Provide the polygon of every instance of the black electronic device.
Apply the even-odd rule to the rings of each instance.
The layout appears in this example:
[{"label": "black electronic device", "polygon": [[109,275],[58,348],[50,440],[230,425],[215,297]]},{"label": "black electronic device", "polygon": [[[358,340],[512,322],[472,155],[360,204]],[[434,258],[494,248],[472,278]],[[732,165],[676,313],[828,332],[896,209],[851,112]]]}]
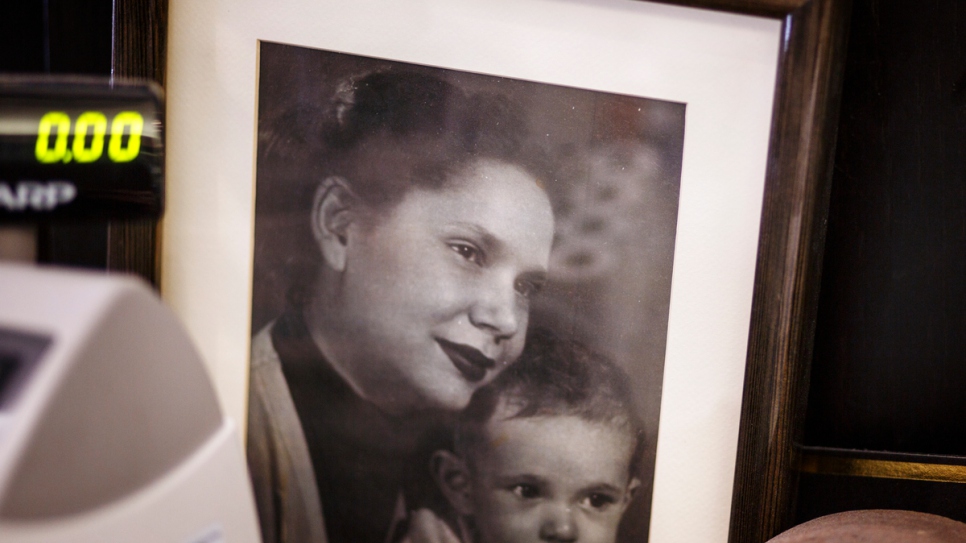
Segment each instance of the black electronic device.
[{"label": "black electronic device", "polygon": [[153,83],[84,77],[28,76],[0,76],[0,222],[13,222],[68,218],[109,218],[159,217],[163,209],[164,195],[161,90]]}]

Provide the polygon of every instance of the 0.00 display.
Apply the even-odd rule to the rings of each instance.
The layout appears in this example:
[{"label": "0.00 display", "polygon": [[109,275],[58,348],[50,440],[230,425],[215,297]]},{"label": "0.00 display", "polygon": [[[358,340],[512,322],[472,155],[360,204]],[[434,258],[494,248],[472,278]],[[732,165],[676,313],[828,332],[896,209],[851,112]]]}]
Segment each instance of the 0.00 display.
[{"label": "0.00 display", "polygon": [[[78,116],[74,125],[74,134],[72,143],[68,150],[68,142],[71,131],[71,119],[68,114],[58,111],[51,111],[44,114],[39,122],[35,152],[35,156],[40,163],[49,164],[61,162],[66,163],[73,161],[81,163],[90,163],[102,158],[108,125],[106,115],[98,111],[87,111]],[[119,163],[130,162],[138,156],[144,124],[144,120],[140,113],[133,111],[122,111],[113,117],[110,127],[110,136],[107,147],[107,156],[112,162]]]}]

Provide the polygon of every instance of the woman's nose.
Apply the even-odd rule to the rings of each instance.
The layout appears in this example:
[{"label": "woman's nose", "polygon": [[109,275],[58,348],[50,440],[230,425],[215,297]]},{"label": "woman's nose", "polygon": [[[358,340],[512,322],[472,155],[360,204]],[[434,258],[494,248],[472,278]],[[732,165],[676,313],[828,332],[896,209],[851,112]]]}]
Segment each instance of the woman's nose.
[{"label": "woman's nose", "polygon": [[541,541],[555,542],[567,542],[571,543],[577,541],[579,535],[572,508],[563,504],[550,504],[547,509],[545,517],[541,524],[539,533]]},{"label": "woman's nose", "polygon": [[474,326],[485,329],[494,335],[498,341],[512,337],[518,332],[526,310],[519,303],[514,281],[505,279],[491,281],[480,286],[477,298],[469,313],[469,319]]}]

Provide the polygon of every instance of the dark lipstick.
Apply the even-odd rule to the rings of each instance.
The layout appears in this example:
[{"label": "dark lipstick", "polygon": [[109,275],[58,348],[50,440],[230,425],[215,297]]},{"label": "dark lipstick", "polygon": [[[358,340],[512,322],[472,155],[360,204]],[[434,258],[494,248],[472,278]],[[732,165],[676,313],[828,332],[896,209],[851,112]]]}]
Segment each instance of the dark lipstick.
[{"label": "dark lipstick", "polygon": [[437,338],[436,340],[444,352],[450,359],[454,365],[469,382],[478,382],[486,376],[486,372],[496,366],[495,360],[486,356],[476,348],[466,345],[460,344]]}]

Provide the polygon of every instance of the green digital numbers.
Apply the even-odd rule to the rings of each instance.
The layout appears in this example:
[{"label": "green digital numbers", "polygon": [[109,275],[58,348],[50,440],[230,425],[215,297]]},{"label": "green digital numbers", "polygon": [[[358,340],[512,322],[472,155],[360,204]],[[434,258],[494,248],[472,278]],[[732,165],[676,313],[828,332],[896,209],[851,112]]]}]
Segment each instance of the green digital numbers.
[{"label": "green digital numbers", "polygon": [[[72,144],[68,150],[68,140],[71,134],[71,119],[66,113],[57,111],[46,112],[39,122],[35,152],[38,161],[45,164],[77,162],[82,163],[96,162],[103,154],[108,125],[107,118],[102,112],[90,111],[82,113],[74,124]],[[144,125],[144,120],[140,113],[132,111],[124,111],[115,115],[110,125],[110,138],[108,142],[108,157],[112,162],[119,163],[130,162],[139,155]]]},{"label": "green digital numbers", "polygon": [[[140,148],[140,142],[144,124],[143,118],[139,113],[130,111],[118,113],[114,118],[111,125],[111,139],[109,144],[108,153],[110,159],[115,162],[129,162],[138,156]],[[126,127],[130,135],[126,148],[122,147],[122,136]]]},{"label": "green digital numbers", "polygon": [[[107,119],[102,113],[94,111],[88,111],[79,116],[75,124],[73,146],[72,144],[73,159],[81,163],[93,162],[101,157],[104,145],[104,139],[107,128]],[[89,129],[92,129],[91,145],[87,149],[86,144]]]},{"label": "green digital numbers", "polygon": [[[67,155],[67,147],[70,128],[70,118],[66,113],[53,111],[46,114],[42,117],[38,128],[38,137],[35,150],[37,159],[42,163],[55,163],[60,161]],[[56,127],[56,138],[53,148],[50,147],[50,137],[52,132]]]}]

